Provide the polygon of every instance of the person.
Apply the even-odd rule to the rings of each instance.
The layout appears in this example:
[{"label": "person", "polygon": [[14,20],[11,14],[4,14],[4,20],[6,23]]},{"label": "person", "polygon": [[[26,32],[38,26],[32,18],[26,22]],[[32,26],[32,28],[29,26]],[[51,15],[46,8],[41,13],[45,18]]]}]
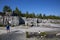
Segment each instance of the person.
[{"label": "person", "polygon": [[8,25],[6,26],[7,32],[10,32],[10,26]]},{"label": "person", "polygon": [[10,33],[10,27],[9,22],[6,27],[8,33],[9,31]]}]

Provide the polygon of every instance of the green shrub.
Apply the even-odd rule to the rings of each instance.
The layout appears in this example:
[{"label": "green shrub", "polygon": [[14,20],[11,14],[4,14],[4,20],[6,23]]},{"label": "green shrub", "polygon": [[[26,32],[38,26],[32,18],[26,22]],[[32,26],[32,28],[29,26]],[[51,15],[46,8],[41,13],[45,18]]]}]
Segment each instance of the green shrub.
[{"label": "green shrub", "polygon": [[4,27],[4,25],[0,24],[0,27]]},{"label": "green shrub", "polygon": [[46,32],[41,32],[40,34],[41,36],[45,36],[46,34]]},{"label": "green shrub", "polygon": [[29,38],[29,35],[27,31],[26,34],[26,38]]}]

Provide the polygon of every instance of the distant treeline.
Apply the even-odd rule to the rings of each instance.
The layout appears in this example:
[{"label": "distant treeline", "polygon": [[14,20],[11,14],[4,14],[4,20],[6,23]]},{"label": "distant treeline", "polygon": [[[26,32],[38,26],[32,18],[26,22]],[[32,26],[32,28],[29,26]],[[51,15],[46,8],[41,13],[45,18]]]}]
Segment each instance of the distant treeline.
[{"label": "distant treeline", "polygon": [[16,9],[12,11],[12,9],[8,6],[4,6],[3,9],[3,13],[8,12],[13,12],[13,16],[14,15],[22,17],[31,18],[36,18],[47,19],[60,19],[60,16],[51,15],[47,16],[44,14],[42,16],[42,13],[35,15],[35,13],[30,13],[27,11],[26,13],[22,13],[18,8],[19,7],[14,8]]}]

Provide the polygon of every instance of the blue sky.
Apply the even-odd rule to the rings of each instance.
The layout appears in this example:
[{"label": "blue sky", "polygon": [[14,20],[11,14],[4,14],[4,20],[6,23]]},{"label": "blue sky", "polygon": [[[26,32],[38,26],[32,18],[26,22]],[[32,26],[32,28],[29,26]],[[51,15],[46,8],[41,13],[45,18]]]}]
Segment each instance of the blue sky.
[{"label": "blue sky", "polygon": [[27,11],[30,13],[34,12],[36,14],[43,13],[41,14],[52,15],[60,16],[60,0],[0,0],[0,11],[2,11],[4,6],[6,5],[10,6],[12,10],[15,10],[16,7],[18,7],[18,9],[22,11],[24,13]]}]

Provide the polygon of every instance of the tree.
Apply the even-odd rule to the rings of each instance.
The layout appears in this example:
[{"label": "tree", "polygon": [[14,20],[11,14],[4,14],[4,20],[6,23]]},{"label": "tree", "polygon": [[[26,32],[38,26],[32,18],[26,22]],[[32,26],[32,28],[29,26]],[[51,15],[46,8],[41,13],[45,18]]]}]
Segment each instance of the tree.
[{"label": "tree", "polygon": [[35,14],[36,13],[32,13],[32,17],[35,18],[36,17]]},{"label": "tree", "polygon": [[40,13],[41,14],[37,15],[39,19],[40,17],[42,20],[42,14]]},{"label": "tree", "polygon": [[[5,5],[3,8],[3,12],[5,13],[8,12],[12,12],[11,8],[9,6]],[[4,24],[4,15],[3,17],[3,26]]]},{"label": "tree", "polygon": [[4,14],[6,12],[11,12],[12,11],[10,7],[8,6],[4,6],[3,9]]},{"label": "tree", "polygon": [[46,19],[46,15],[44,13],[43,15],[43,19]]},{"label": "tree", "polygon": [[29,12],[27,11],[25,15],[26,18],[30,17],[29,16]]},{"label": "tree", "polygon": [[21,10],[20,12],[19,10],[16,6],[16,9],[14,11],[18,16],[22,16]]},{"label": "tree", "polygon": [[42,20],[42,14],[41,14],[39,16]]},{"label": "tree", "polygon": [[35,18],[35,16],[36,18],[35,13],[30,13],[29,16],[29,18]]}]

